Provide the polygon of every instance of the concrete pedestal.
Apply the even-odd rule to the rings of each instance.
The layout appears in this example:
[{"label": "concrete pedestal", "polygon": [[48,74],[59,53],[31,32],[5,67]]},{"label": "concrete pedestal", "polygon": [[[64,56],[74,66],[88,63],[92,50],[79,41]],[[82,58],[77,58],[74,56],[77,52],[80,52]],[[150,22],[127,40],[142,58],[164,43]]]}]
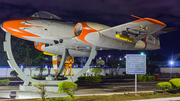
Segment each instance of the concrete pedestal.
[{"label": "concrete pedestal", "polygon": [[[32,86],[19,85],[19,89],[23,91],[37,91],[38,89]],[[58,86],[45,86],[46,91],[57,92],[58,92]]]},{"label": "concrete pedestal", "polygon": [[46,78],[46,80],[50,81],[54,80],[54,77],[50,75],[49,74]]}]

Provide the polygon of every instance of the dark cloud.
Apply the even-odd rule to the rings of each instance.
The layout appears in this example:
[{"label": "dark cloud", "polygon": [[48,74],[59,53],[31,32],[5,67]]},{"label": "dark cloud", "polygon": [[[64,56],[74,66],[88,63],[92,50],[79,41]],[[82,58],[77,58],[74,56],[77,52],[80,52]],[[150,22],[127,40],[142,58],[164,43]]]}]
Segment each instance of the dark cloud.
[{"label": "dark cloud", "polygon": [[[1,21],[6,20],[12,18],[25,17],[29,16],[34,13],[34,12],[43,10],[46,11],[50,12],[57,15],[61,17],[67,21],[74,22],[74,23],[86,21],[95,22],[105,24],[110,26],[114,26],[135,20],[137,19],[130,16],[131,14],[136,15],[142,17],[147,17],[154,18],[163,22],[167,24],[167,26],[179,27],[180,23],[180,0],[0,0],[0,13],[1,11],[0,19]],[[161,35],[161,48],[163,49],[156,51],[158,52],[165,51],[164,54],[169,53],[172,51],[180,52],[180,48],[176,47],[179,42],[179,31],[175,31],[177,32],[168,33],[163,35]]]},{"label": "dark cloud", "polygon": [[[142,17],[147,17],[158,18],[158,15],[169,15],[177,22],[176,17],[180,17],[180,9],[179,4],[180,6],[180,1],[178,0],[170,0],[166,1],[162,0],[115,0],[90,0],[92,1],[86,0],[28,0],[30,1],[24,0],[1,0],[0,3],[3,6],[8,6],[3,9],[3,7],[1,11],[6,13],[8,12],[4,9],[11,9],[11,12],[9,11],[10,14],[16,10],[21,10],[21,11],[24,15],[28,15],[32,11],[35,11],[30,9],[43,10],[48,11],[60,16],[65,16],[65,19],[71,19],[75,20],[75,19],[71,17],[75,17],[78,21],[78,19],[86,20],[97,19],[97,21],[100,19],[105,21],[107,22],[114,21],[120,23],[124,23],[125,21],[129,21],[131,20],[130,15],[133,14]],[[165,19],[166,17],[167,16],[162,16],[158,19]],[[26,12],[29,10],[30,12]]]},{"label": "dark cloud", "polygon": [[12,4],[6,3],[0,3],[0,13],[1,11],[0,19],[1,21],[9,19],[21,17],[26,17],[31,15],[28,14],[32,14],[37,11],[36,9],[26,5],[22,5],[20,6]]}]

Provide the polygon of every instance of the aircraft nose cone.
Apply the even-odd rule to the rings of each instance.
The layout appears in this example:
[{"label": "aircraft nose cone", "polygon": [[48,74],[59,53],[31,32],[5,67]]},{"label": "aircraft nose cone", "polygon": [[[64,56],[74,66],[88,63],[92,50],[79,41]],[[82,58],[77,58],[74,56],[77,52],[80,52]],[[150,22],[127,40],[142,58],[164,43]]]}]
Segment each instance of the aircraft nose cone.
[{"label": "aircraft nose cone", "polygon": [[26,19],[9,19],[11,20],[7,20],[3,22],[0,26],[5,32],[13,33],[20,34],[18,35],[22,34],[19,32],[22,30],[18,29],[23,26],[21,23],[22,22],[26,21],[24,20]]},{"label": "aircraft nose cone", "polygon": [[3,28],[3,23],[2,24],[1,22],[0,27]]}]

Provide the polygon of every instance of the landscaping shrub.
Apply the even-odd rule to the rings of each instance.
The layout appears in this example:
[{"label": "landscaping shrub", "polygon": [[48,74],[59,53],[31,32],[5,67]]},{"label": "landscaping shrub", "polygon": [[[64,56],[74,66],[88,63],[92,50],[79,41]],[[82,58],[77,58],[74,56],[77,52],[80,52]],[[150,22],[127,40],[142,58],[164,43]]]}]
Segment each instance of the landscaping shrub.
[{"label": "landscaping shrub", "polygon": [[59,88],[59,90],[58,88],[59,93],[64,92],[68,94],[69,96],[70,94],[70,98],[71,96],[74,100],[74,95],[73,95],[76,88],[77,88],[77,84],[73,82],[64,81],[66,82],[62,82],[58,84]]},{"label": "landscaping shrub", "polygon": [[143,76],[143,82],[146,82],[147,80],[147,76]]},{"label": "landscaping shrub", "polygon": [[148,77],[148,81],[155,81],[156,77],[154,76],[148,76],[147,79]]},{"label": "landscaping shrub", "polygon": [[172,87],[171,83],[167,82],[161,82],[157,84],[158,88],[164,91],[163,92],[163,93],[169,90],[168,88],[172,88]]},{"label": "landscaping shrub", "polygon": [[137,80],[140,82],[153,81],[155,81],[155,76],[137,76]]},{"label": "landscaping shrub", "polygon": [[81,77],[78,77],[78,81],[85,81],[83,80],[87,77],[83,76],[79,76]]},{"label": "landscaping shrub", "polygon": [[99,83],[101,81],[101,77],[97,76],[93,76],[92,81],[92,83]]},{"label": "landscaping shrub", "polygon": [[171,83],[173,89],[176,89],[179,93],[180,91],[180,78],[173,78],[175,79],[171,79],[169,82]]},{"label": "landscaping shrub", "polygon": [[143,76],[137,76],[137,78],[138,82],[142,82],[143,80]]},{"label": "landscaping shrub", "polygon": [[97,76],[88,76],[90,77],[85,77],[84,82],[87,83],[99,83],[101,81],[101,77]]},{"label": "landscaping shrub", "polygon": [[99,76],[90,76],[84,77],[82,76],[78,78],[78,82],[79,81],[86,83],[99,83],[101,81],[101,77]]},{"label": "landscaping shrub", "polygon": [[7,85],[5,86],[9,85],[9,81],[11,80],[7,79],[3,79],[5,80],[0,80],[0,85]]},{"label": "landscaping shrub", "polygon": [[95,73],[95,76],[99,76],[102,71],[100,68],[94,68],[91,72]]},{"label": "landscaping shrub", "polygon": [[137,76],[137,80],[140,82],[143,82],[141,81],[146,82],[147,80],[147,76]]}]

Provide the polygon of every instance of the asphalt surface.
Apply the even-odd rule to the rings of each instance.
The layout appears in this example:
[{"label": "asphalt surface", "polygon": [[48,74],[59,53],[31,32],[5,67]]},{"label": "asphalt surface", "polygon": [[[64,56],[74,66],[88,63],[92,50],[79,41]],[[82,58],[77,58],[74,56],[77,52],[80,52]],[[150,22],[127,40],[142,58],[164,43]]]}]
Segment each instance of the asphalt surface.
[{"label": "asphalt surface", "polygon": [[[78,84],[78,89],[76,90],[74,95],[77,96],[84,96],[101,95],[106,95],[121,94],[134,93],[135,91],[135,84],[133,81],[133,80],[126,80],[122,82],[120,81],[116,82],[112,81],[108,81],[109,83],[106,82],[97,84]],[[0,101],[5,100],[10,100],[10,99],[9,95],[11,91],[16,91],[18,95],[19,96],[15,99],[27,99],[40,98],[40,96],[37,92],[27,91],[21,91],[19,90],[19,86],[0,86]],[[163,82],[161,81],[157,81],[153,82],[138,82],[137,85],[137,89],[138,93],[141,92],[149,92],[160,91],[156,85],[159,82]],[[155,99],[137,100],[140,101],[180,101],[180,97],[175,97],[173,98],[161,98]],[[69,96],[65,93],[63,93],[59,94],[58,92],[46,92],[47,98],[56,97],[64,97]]]}]

